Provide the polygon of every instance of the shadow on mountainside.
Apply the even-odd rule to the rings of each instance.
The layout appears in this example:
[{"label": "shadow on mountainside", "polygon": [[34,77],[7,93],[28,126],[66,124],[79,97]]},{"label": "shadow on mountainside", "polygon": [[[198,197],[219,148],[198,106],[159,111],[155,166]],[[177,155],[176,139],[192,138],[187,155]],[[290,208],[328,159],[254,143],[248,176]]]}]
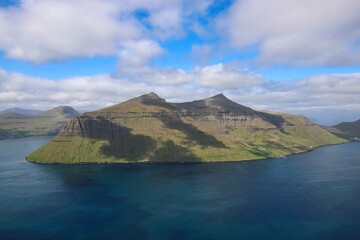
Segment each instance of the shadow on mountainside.
[{"label": "shadow on mountainside", "polygon": [[258,115],[264,120],[270,123],[278,128],[281,128],[286,121],[285,120],[282,116],[280,116],[268,113],[262,112],[258,112]]},{"label": "shadow on mountainside", "polygon": [[143,99],[142,98],[141,103],[145,105],[159,107],[171,110],[174,111],[179,109],[176,106],[161,99]]},{"label": "shadow on mountainside", "polygon": [[228,147],[222,142],[212,135],[206,133],[199,129],[195,126],[191,124],[183,122],[179,117],[173,118],[175,117],[163,117],[160,119],[166,127],[180,131],[185,134],[188,141],[186,142],[190,145],[192,141],[199,145],[203,148],[207,147],[226,148]]},{"label": "shadow on mountainside", "polygon": [[[180,131],[186,135],[187,140],[186,144],[191,144],[192,141],[199,145],[203,148],[207,147],[226,148],[228,147],[224,143],[220,141],[215,137],[199,129],[195,126],[191,124],[185,122],[178,116],[176,116],[176,112],[169,115],[166,111],[162,111],[162,115],[158,117],[163,123],[167,128],[174,129]],[[180,109],[175,106],[164,101],[155,100],[151,99],[148,99],[141,102],[146,105],[161,107],[171,110],[176,110],[180,111]]]},{"label": "shadow on mountainside", "polygon": [[172,140],[168,140],[158,149],[156,150],[155,155],[152,155],[150,159],[152,161],[164,161],[168,162],[175,161],[181,161],[185,162],[200,161],[200,159],[188,149],[184,147],[175,144]]},{"label": "shadow on mountainside", "polygon": [[100,150],[106,156],[124,159],[131,161],[138,161],[146,159],[152,161],[193,161],[200,160],[188,149],[177,145],[171,141],[166,141],[165,143],[161,143],[148,136],[139,134],[132,134],[131,129],[112,122],[107,119],[98,117],[97,119],[87,120],[83,123],[84,136],[92,139],[105,140],[109,143],[99,148]]},{"label": "shadow on mountainside", "polygon": [[283,126],[286,122],[286,120],[281,116],[264,112],[258,112],[258,114],[263,120],[268,122],[269,123],[273,125],[281,132],[288,135],[290,134],[286,132]]}]

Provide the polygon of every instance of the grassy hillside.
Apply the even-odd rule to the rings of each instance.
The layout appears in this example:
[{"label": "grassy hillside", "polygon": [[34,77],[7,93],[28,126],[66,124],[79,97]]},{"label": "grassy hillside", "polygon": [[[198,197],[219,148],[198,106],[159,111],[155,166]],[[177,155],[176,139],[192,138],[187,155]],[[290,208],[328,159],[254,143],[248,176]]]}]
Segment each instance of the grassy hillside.
[{"label": "grassy hillside", "polygon": [[56,135],[60,131],[62,127],[72,119],[79,115],[73,108],[69,107],[57,107],[48,111],[42,112],[33,116],[17,114],[18,113],[8,113],[0,114],[0,139],[13,138],[17,138],[29,136],[50,135]]},{"label": "grassy hillside", "polygon": [[329,130],[338,135],[343,136],[350,138],[355,138],[353,137],[360,138],[360,118],[359,120],[352,122],[344,122],[334,126]]},{"label": "grassy hillside", "polygon": [[184,162],[233,161],[279,157],[287,154],[303,152],[318,146],[345,142],[345,140],[335,136],[318,125],[314,124],[304,117],[294,115],[259,112],[233,102],[221,95],[206,99],[189,103],[177,104],[168,103],[155,94],[151,93],[108,108],[84,114],[71,121],[56,138],[27,157],[29,161],[47,163],[117,163],[140,162]]}]

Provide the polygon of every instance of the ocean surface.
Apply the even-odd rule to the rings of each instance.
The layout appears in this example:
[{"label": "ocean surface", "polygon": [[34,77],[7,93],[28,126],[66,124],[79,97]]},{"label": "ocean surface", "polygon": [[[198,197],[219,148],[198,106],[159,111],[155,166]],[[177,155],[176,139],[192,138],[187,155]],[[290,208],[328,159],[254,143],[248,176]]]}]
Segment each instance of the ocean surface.
[{"label": "ocean surface", "polygon": [[0,239],[249,239],[360,239],[360,142],[323,147],[308,153],[290,156],[285,159],[276,159],[231,163],[186,164],[79,165],[73,166],[32,164],[25,161],[25,156],[51,139],[48,137],[35,137],[23,139],[0,141]]}]

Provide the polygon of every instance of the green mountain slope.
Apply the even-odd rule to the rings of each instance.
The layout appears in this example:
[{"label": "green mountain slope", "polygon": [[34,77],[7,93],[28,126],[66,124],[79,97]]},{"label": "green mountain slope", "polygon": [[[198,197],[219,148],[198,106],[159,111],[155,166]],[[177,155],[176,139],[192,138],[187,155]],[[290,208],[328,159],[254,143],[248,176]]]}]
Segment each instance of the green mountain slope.
[{"label": "green mountain slope", "polygon": [[50,142],[30,155],[27,159],[34,162],[49,163],[116,163],[139,162],[192,162],[215,161],[234,161],[275,157],[306,151],[318,146],[345,142],[346,141],[333,135],[318,125],[314,124],[304,117],[294,115],[263,112],[259,112],[231,101],[221,94],[202,100],[186,103],[176,104],[168,103],[153,92],[110,107],[96,111],[83,114],[67,124],[61,133]]},{"label": "green mountain slope", "polygon": [[360,118],[359,120],[352,122],[343,122],[337,125],[333,126],[330,130],[336,134],[342,135],[350,137],[350,138],[355,137],[359,138],[360,136]]},{"label": "green mountain slope", "polygon": [[55,135],[60,132],[61,128],[72,119],[79,115],[73,108],[65,106],[57,107],[52,109],[32,116],[19,114],[15,113],[8,113],[0,114],[0,139],[13,138],[17,138],[29,136],[50,135]]}]

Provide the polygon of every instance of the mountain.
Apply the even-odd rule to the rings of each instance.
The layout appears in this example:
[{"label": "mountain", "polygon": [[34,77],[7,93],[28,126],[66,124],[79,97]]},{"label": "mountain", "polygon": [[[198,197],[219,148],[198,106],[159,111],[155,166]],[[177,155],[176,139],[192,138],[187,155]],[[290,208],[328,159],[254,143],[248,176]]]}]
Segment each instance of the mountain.
[{"label": "mountain", "polygon": [[72,119],[80,115],[79,114],[79,113],[71,107],[69,106],[60,106],[41,113],[41,114],[38,115],[44,117],[63,118],[68,118]]},{"label": "mountain", "polygon": [[9,108],[1,112],[0,113],[0,114],[9,113],[15,113],[17,114],[31,116],[36,115],[41,113],[44,111],[30,109],[14,108]]},{"label": "mountain", "polygon": [[344,134],[349,136],[350,137],[360,137],[360,118],[359,120],[352,122],[343,122],[339,124],[332,127],[334,129],[339,131]]},{"label": "mountain", "polygon": [[223,95],[218,95],[202,100],[184,103],[168,103],[153,92],[110,107],[91,112],[85,113],[69,122],[57,136],[50,142],[27,157],[30,162],[71,164],[78,163],[117,163],[140,162],[187,162],[232,161],[278,157],[288,154],[303,152],[322,145],[342,143],[347,141],[335,136],[322,127],[311,122],[305,117],[289,114],[262,112],[240,105],[228,99]]},{"label": "mountain", "polygon": [[57,107],[44,112],[41,112],[35,115],[28,115],[15,113],[11,112],[0,114],[0,139],[15,138],[19,138],[28,136],[49,135],[55,135],[60,132],[61,128],[68,122],[79,115],[72,107],[64,106],[60,106],[62,107]]}]

